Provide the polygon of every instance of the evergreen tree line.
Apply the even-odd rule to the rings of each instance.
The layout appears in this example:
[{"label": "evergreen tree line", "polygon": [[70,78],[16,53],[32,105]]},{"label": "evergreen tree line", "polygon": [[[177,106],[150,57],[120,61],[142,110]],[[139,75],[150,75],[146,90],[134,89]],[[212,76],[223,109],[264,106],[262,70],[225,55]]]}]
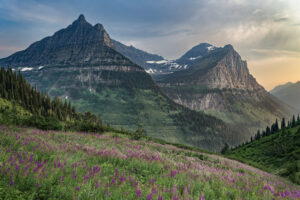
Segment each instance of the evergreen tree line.
[{"label": "evergreen tree line", "polygon": [[[65,100],[63,101],[58,98],[51,99],[48,94],[42,94],[38,91],[36,87],[33,87],[25,80],[20,72],[13,72],[11,68],[9,68],[6,70],[2,67],[0,71],[0,98],[6,99],[12,102],[16,103],[20,105],[25,109],[29,111],[32,115],[27,120],[26,125],[32,125],[41,123],[45,124],[49,123],[57,126],[52,126],[52,128],[57,129],[72,129],[86,131],[101,131],[102,129],[101,118],[89,112],[83,113],[76,112],[75,107],[71,105],[70,101]],[[63,128],[61,124],[64,124]],[[4,112],[3,110],[0,112]]]},{"label": "evergreen tree line", "polygon": [[246,144],[248,144],[257,140],[259,140],[264,137],[271,135],[277,132],[282,130],[285,134],[285,129],[290,128],[296,127],[296,126],[300,125],[300,117],[298,113],[297,119],[294,114],[293,117],[289,120],[287,122],[285,118],[282,118],[280,128],[279,127],[279,123],[277,119],[276,120],[271,126],[267,126],[265,130],[261,131],[259,129],[253,138],[252,135],[250,141],[244,143],[234,148],[235,149],[240,147]]}]

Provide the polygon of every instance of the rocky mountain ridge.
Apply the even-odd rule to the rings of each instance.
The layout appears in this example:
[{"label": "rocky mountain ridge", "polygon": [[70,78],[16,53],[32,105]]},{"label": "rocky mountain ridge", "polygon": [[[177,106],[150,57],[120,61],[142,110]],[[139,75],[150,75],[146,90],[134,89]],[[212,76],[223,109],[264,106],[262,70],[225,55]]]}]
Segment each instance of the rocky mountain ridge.
[{"label": "rocky mountain ridge", "polygon": [[234,49],[231,45],[227,45],[222,48],[217,48],[201,58],[198,63],[191,65],[188,69],[175,72],[171,74],[160,76],[157,82],[167,96],[176,102],[191,109],[205,112],[221,119],[238,127],[244,127],[246,131],[244,131],[244,136],[250,138],[250,135],[255,133],[257,129],[263,128],[272,123],[276,118],[287,117],[292,113],[292,109],[267,92],[255,79],[249,72],[246,61],[243,61],[241,57]]}]

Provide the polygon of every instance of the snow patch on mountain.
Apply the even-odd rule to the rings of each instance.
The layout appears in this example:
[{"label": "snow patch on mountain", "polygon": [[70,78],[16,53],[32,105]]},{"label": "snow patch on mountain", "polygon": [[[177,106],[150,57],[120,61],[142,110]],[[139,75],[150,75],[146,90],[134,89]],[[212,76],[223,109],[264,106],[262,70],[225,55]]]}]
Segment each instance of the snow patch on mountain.
[{"label": "snow patch on mountain", "polygon": [[208,52],[212,51],[212,50],[216,49],[216,47],[212,45],[213,46],[208,46],[207,48]]},{"label": "snow patch on mountain", "polygon": [[189,60],[194,60],[202,57],[203,56],[199,56],[195,57],[190,57]]},{"label": "snow patch on mountain", "polygon": [[159,61],[146,61],[146,63],[151,64],[164,64],[169,62],[169,60],[161,60]]},{"label": "snow patch on mountain", "polygon": [[145,70],[147,73],[152,74],[156,73],[158,71],[155,69],[150,68],[147,70]]},{"label": "snow patch on mountain", "polygon": [[34,69],[31,67],[23,67],[23,69],[22,67],[20,71],[23,71],[21,72],[26,71],[30,71]]}]

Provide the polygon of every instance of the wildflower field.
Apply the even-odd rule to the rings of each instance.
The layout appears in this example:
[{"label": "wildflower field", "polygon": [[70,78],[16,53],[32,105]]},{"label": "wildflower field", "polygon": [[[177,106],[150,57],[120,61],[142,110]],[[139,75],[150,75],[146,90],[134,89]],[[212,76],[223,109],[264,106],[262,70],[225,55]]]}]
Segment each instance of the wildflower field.
[{"label": "wildflower field", "polygon": [[300,190],[298,186],[278,177],[221,156],[183,149],[170,145],[151,142],[144,138],[133,140],[130,136],[114,133],[95,134],[52,131],[43,131],[35,129],[0,126],[0,199],[110,199],[143,199],[147,200],[156,199],[186,200],[219,199],[300,199]]}]

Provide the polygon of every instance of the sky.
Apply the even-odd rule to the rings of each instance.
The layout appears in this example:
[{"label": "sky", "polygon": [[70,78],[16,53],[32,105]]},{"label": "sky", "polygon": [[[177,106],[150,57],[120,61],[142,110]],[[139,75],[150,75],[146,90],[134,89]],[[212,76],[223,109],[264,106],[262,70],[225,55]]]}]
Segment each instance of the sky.
[{"label": "sky", "polygon": [[111,37],[125,44],[134,46],[143,50],[161,55],[168,59],[175,59],[181,56],[188,50],[199,43],[206,42],[218,46],[223,46],[231,43],[245,61],[247,59],[249,70],[257,80],[261,84],[268,90],[279,84],[300,81],[300,5],[299,0],[83,0],[0,0],[0,58],[8,56],[17,51],[24,49],[34,42],[52,34],[58,30],[64,28],[78,18],[79,14],[84,14],[87,21],[93,24],[102,23]]}]

